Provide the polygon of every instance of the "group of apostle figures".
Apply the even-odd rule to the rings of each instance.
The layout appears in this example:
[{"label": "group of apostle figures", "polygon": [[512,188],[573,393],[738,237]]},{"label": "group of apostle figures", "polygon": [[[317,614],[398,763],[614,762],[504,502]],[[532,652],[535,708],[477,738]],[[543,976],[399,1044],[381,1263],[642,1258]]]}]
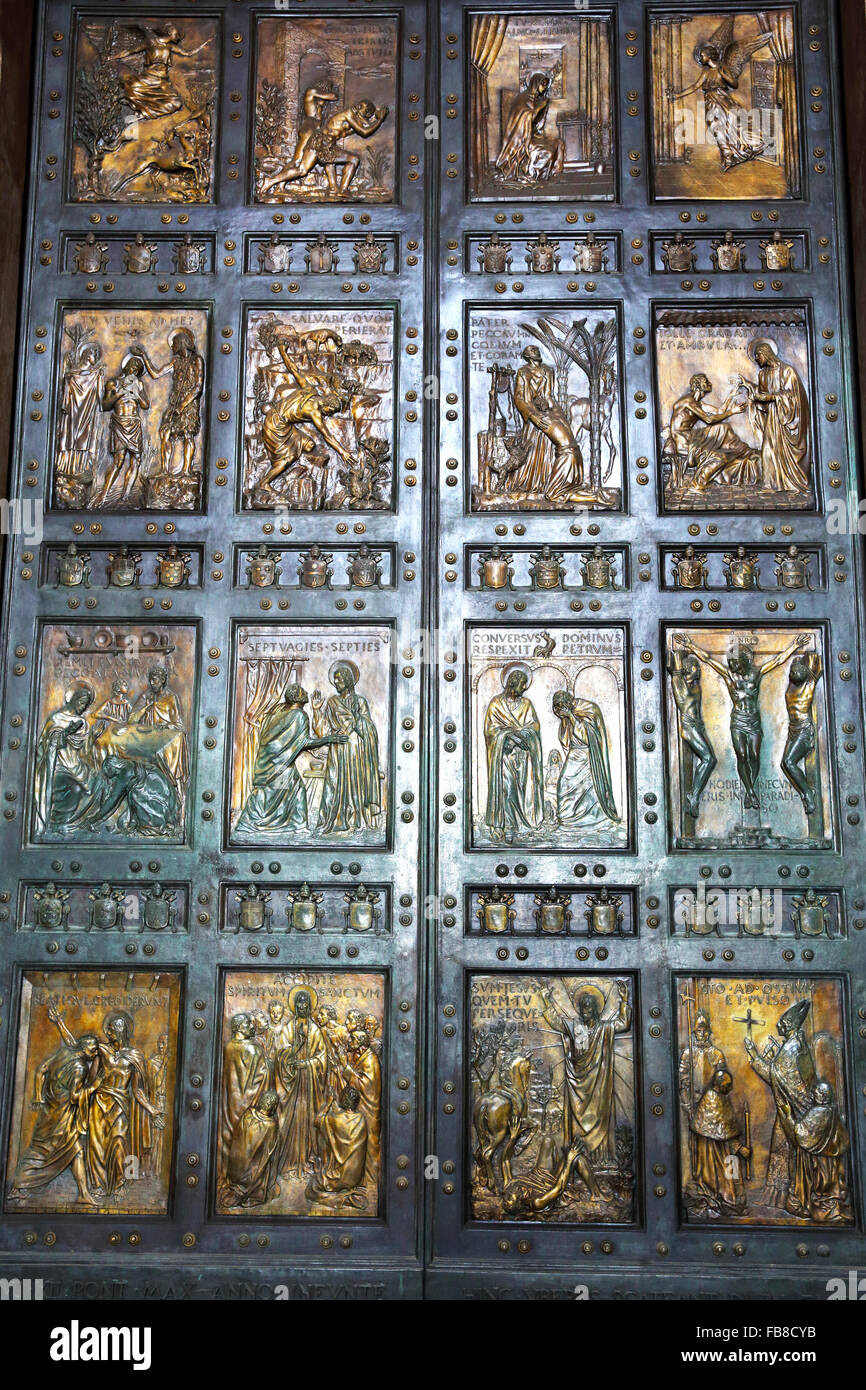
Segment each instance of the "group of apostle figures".
[{"label": "group of apostle figures", "polygon": [[288,1185],[300,1182],[307,1203],[362,1210],[375,1203],[380,1157],[381,1113],[381,1068],[377,1040],[381,1025],[375,1016],[350,1007],[341,1022],[333,1005],[319,1004],[316,991],[309,985],[295,985],[284,1002],[273,998],[266,1009],[234,1013],[229,1019],[230,1039],[224,1046],[220,1114],[220,1204],[225,1208],[258,1206],[277,1201],[285,1184],[281,1209],[293,1209]]}]

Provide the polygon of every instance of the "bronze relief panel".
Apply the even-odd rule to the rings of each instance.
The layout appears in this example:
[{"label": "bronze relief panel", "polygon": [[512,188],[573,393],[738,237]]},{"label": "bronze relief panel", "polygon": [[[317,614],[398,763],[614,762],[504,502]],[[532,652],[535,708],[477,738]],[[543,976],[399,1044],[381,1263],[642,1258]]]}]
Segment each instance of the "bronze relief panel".
[{"label": "bronze relief panel", "polygon": [[847,1086],[847,1057],[843,984],[837,976],[769,977],[752,976],[680,976],[676,978],[678,1031],[679,1154],[683,1216],[688,1223],[714,1221],[726,1224],[846,1226],[854,1221]]},{"label": "bronze relief panel", "polygon": [[634,977],[551,973],[536,975],[522,973],[470,975],[468,1065],[471,1078],[471,1218],[480,1221],[541,1221],[566,1224],[629,1223],[636,1219],[636,1175],[639,1158],[637,1126]]},{"label": "bronze relief panel", "polygon": [[214,200],[214,131],[219,53],[219,28],[217,20],[188,15],[158,19],[145,13],[113,18],[79,17],[76,43],[70,169],[70,197],[77,202],[161,203],[208,203]]},{"label": "bronze relief panel", "polygon": [[655,197],[662,199],[712,199],[719,200],[798,199],[801,195],[796,10],[791,6],[775,8],[657,12],[649,18],[651,48],[653,175]]},{"label": "bronze relief panel", "polygon": [[52,504],[54,508],[98,511],[197,510],[201,507],[204,463],[203,414],[206,398],[209,314],[206,309],[104,308],[97,310],[68,307],[60,315],[62,346],[55,379],[55,432],[52,479]]},{"label": "bronze relief panel", "polygon": [[256,33],[255,200],[260,203],[391,203],[397,201],[398,17],[386,14],[369,20],[341,17],[337,26],[332,18],[260,17]]},{"label": "bronze relief panel", "polygon": [[611,23],[609,14],[553,15],[479,11],[468,14],[469,193],[471,201],[560,200],[614,199],[615,193],[615,125],[611,63]]},{"label": "bronze relief panel", "polygon": [[246,507],[295,511],[386,510],[392,506],[391,458],[394,442],[396,310],[391,307],[352,310],[322,306],[314,308],[250,311],[246,320],[243,461],[243,502]]},{"label": "bronze relief panel", "polygon": [[297,970],[277,972],[229,970],[223,980],[221,1056],[216,1144],[217,1156],[216,1210],[219,1215],[240,1216],[253,1208],[257,1217],[330,1217],[335,1214],[374,1219],[379,1213],[383,1136],[383,1034],[387,1000],[387,978],[383,973]]},{"label": "bronze relief panel", "polygon": [[831,758],[831,719],[824,679],[826,661],[824,628],[815,626],[668,628],[666,633],[667,697],[671,827],[676,848],[832,848],[836,839],[834,782]]},{"label": "bronze relief panel", "polygon": [[655,359],[660,455],[666,511],[753,511],[814,510],[816,505],[811,374],[812,334],[807,305],[769,308],[744,303],[735,308],[717,306],[697,309],[658,308],[655,312]]},{"label": "bronze relief panel", "polygon": [[623,503],[623,479],[619,310],[612,306],[576,311],[572,304],[533,305],[518,309],[473,305],[468,308],[467,339],[469,347],[466,383],[471,511],[572,511],[578,508],[621,510]]},{"label": "bronze relief panel", "polygon": [[106,969],[71,972],[44,970],[23,972],[7,1175],[6,1210],[14,1212],[120,1215],[166,1215],[169,1209],[175,1134],[175,1099],[179,1061],[180,973],[162,970],[155,974]]},{"label": "bronze relief panel", "polygon": [[516,627],[471,627],[468,632],[469,776],[469,836],[472,849],[504,844],[549,851],[589,848],[624,849],[630,842],[630,746],[626,634],[622,627],[573,627],[544,630]]},{"label": "bronze relief panel", "polygon": [[260,625],[241,626],[236,633],[229,832],[234,843],[304,846],[354,844],[383,848],[387,843],[391,809],[392,680],[393,636],[388,625]]},{"label": "bronze relief panel", "polygon": [[178,843],[186,839],[191,772],[190,732],[194,725],[197,676],[196,629],[192,624],[46,623],[41,630],[31,773],[32,837],[37,843],[152,841]]}]

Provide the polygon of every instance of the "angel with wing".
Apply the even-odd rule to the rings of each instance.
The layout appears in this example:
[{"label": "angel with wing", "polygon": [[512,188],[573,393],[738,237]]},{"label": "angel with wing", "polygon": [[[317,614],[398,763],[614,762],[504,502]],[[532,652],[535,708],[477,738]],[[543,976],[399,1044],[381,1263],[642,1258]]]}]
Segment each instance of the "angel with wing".
[{"label": "angel with wing", "polygon": [[102,51],[103,58],[122,62],[142,56],[140,70],[129,70],[121,75],[127,103],[137,115],[147,120],[172,115],[183,107],[184,99],[171,80],[170,69],[175,57],[192,58],[213,40],[210,36],[194,48],[188,49],[183,47],[181,30],[174,24],[168,23],[153,27],[145,23],[115,24],[110,26]]},{"label": "angel with wing", "polygon": [[762,136],[748,129],[746,109],[734,95],[746,63],[753,53],[766,46],[771,40],[770,32],[763,32],[749,39],[739,40],[735,38],[736,15],[729,14],[711,37],[698,43],[694,51],[694,58],[701,70],[699,77],[691,84],[680,91],[668,90],[667,97],[671,101],[688,96],[700,90],[704,97],[706,125],[719,148],[723,173],[764,154],[765,146]]}]

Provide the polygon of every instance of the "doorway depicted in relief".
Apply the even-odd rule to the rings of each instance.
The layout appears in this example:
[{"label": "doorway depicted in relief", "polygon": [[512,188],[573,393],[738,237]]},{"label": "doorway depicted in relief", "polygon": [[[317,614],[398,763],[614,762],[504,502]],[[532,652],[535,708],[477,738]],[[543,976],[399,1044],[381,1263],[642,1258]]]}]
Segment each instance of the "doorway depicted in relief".
[{"label": "doorway depicted in relief", "polygon": [[389,203],[395,200],[398,23],[394,16],[378,16],[375,21],[342,17],[337,21],[291,16],[261,17],[257,30],[255,142],[255,200],[265,203]]}]

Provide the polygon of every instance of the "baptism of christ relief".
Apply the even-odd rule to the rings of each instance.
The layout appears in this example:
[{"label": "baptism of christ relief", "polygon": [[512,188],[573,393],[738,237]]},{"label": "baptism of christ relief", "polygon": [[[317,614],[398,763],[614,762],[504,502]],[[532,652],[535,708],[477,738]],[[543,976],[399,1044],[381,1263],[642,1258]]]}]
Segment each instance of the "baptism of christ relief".
[{"label": "baptism of christ relief", "polygon": [[55,435],[51,501],[54,508],[103,511],[193,510],[201,505],[203,466],[203,432],[209,318],[206,310],[118,309],[83,310],[70,308],[63,311],[61,354],[55,384]]},{"label": "baptism of christ relief", "polygon": [[392,490],[390,462],[394,436],[394,382],[395,314],[393,309],[294,309],[279,311],[251,310],[246,323],[243,498],[245,507],[299,510],[386,510],[391,506]]},{"label": "baptism of christ relief", "polygon": [[6,1183],[6,1207],[11,1212],[165,1215],[168,1210],[175,1131],[175,1098],[181,985],[179,974],[168,971],[132,974],[127,971],[39,971],[24,972]]},{"label": "baptism of christ relief", "polygon": [[672,826],[676,848],[832,847],[834,837],[833,796],[823,630],[818,627],[758,627],[743,629],[716,627],[666,630],[667,712]]},{"label": "baptism of christ relief", "polygon": [[789,199],[801,197],[799,118],[797,88],[797,45],[794,9],[784,6],[747,12],[681,11],[651,16],[653,175],[655,196],[661,199]]},{"label": "baptism of christ relief", "polygon": [[184,841],[191,772],[190,731],[195,726],[196,630],[190,625],[95,624],[71,622],[64,626],[45,624],[41,634],[37,715],[32,732],[32,838],[39,842],[141,840]]},{"label": "baptism of christ relief", "polygon": [[217,1140],[217,1210],[220,1215],[254,1216],[377,1217],[382,1151],[383,1032],[386,1014],[386,979],[381,973],[227,971],[224,978],[222,1049]]},{"label": "baptism of christ relief", "polygon": [[609,19],[585,14],[528,15],[481,12],[469,16],[469,185],[471,201],[613,199],[615,190],[615,151]]},{"label": "baptism of christ relief", "polygon": [[634,1049],[635,997],[633,976],[496,974],[470,976],[469,1051],[471,1074],[471,1214],[476,1220],[539,1221],[568,1224],[627,1223],[634,1220],[637,1152]]},{"label": "baptism of christ relief", "polygon": [[846,1092],[844,1008],[841,981],[832,977],[681,976],[675,981],[678,1024],[681,1197],[686,1221],[765,1225],[851,1225],[854,1218],[851,1190],[850,1122]]},{"label": "baptism of christ relief", "polygon": [[471,628],[469,638],[469,687],[471,756],[470,833],[472,847],[487,848],[504,843],[545,851],[581,848],[625,849],[630,837],[625,635],[622,628],[585,628],[556,629],[556,636],[525,628]]},{"label": "baptism of christ relief", "polygon": [[392,631],[385,626],[306,627],[245,625],[237,631],[230,834],[234,843],[277,843],[287,847],[352,844],[383,848],[388,831],[392,686]]},{"label": "baptism of christ relief", "polygon": [[398,20],[385,14],[373,20],[264,17],[259,20],[257,34],[255,136],[256,201],[264,203],[391,203],[395,199]]},{"label": "baptism of christ relief", "polygon": [[72,131],[71,194],[74,201],[133,203],[205,203],[213,200],[214,157],[213,126],[219,46],[216,21],[186,15],[174,21],[125,15],[122,20],[82,20],[78,35]]},{"label": "baptism of christ relief", "polygon": [[469,347],[468,384],[473,511],[572,511],[576,509],[621,509],[623,481],[618,315],[613,307],[575,313],[574,305],[561,305],[543,314],[537,309],[470,308],[467,332]]},{"label": "baptism of christ relief", "polygon": [[772,511],[814,509],[816,503],[810,397],[810,330],[806,307],[794,306],[775,309],[746,306],[732,309],[719,306],[694,310],[660,308],[655,311],[655,362],[664,504],[668,511]]}]

